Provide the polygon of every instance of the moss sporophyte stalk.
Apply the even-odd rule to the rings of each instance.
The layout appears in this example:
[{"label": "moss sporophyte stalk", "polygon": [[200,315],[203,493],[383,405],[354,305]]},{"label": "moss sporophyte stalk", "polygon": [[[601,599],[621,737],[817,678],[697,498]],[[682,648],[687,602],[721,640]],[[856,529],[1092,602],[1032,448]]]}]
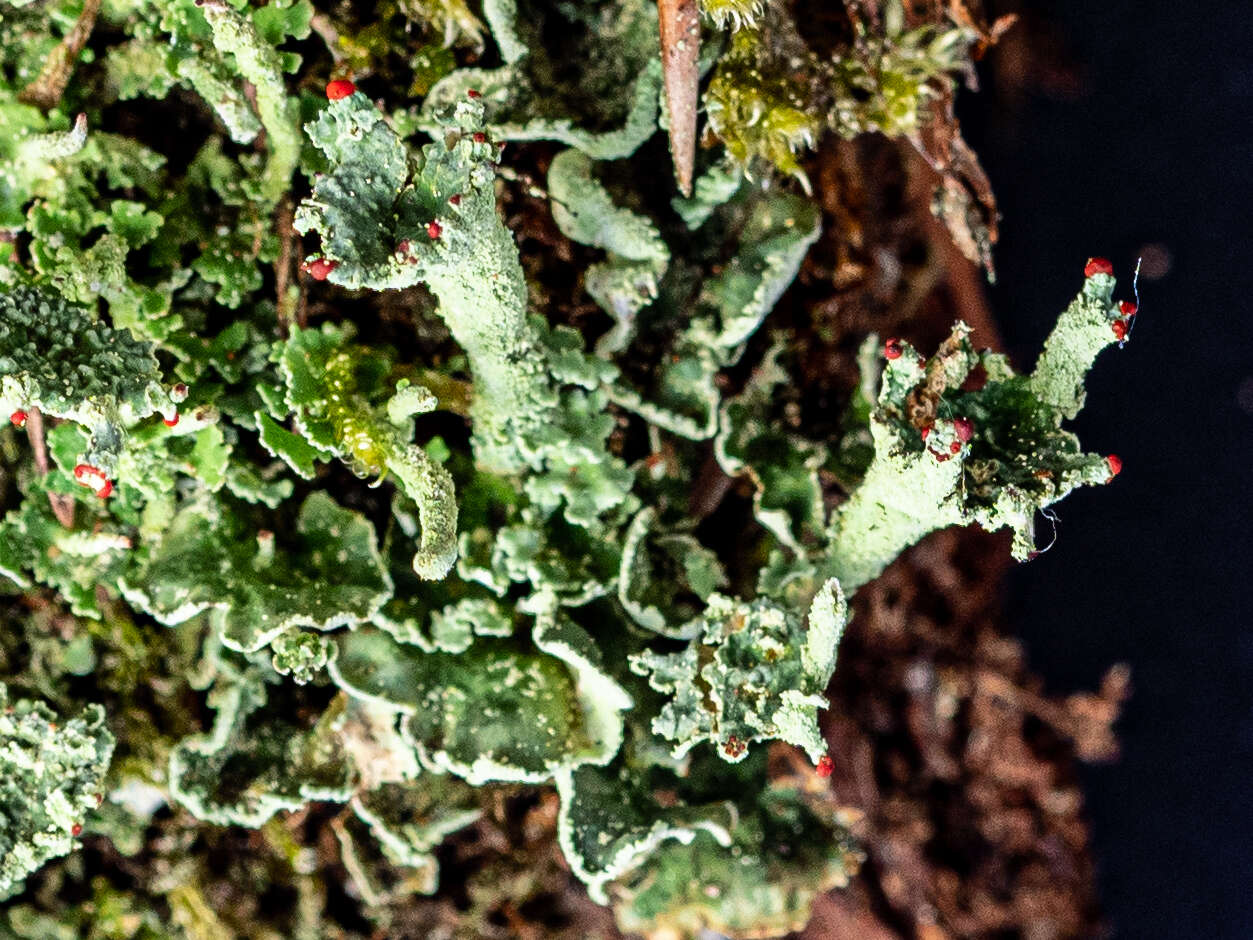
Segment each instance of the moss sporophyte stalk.
[{"label": "moss sporophyte stalk", "polygon": [[[88,6],[70,2],[12,6],[0,22],[0,394],[1,592],[0,703],[0,898],[19,895],[35,873],[92,836],[134,856],[162,804],[207,830],[238,825],[292,840],[275,815],[337,805],[332,845],[367,909],[389,883],[436,891],[438,844],[519,783],[554,788],[564,862],[625,929],[765,936],[802,926],[817,893],[845,883],[860,856],[824,781],[837,769],[819,725],[853,595],[919,539],[952,525],[1009,530],[1015,559],[1036,555],[1035,518],[1079,486],[1107,483],[1124,469],[1118,456],[1086,452],[1065,425],[1085,404],[1084,378],[1104,347],[1127,340],[1137,305],[1116,299],[1113,265],[1091,258],[1031,371],[974,344],[961,321],[935,351],[865,336],[859,387],[813,428],[788,416],[785,390],[802,385],[803,328],[781,305],[824,225],[804,166],[826,135],[889,134],[915,146],[969,64],[974,32],[938,16],[926,21],[890,1],[874,21],[853,14],[844,46],[811,48],[784,3],[704,0],[699,65],[703,130],[689,197],[678,194],[654,138],[667,132],[657,10],[651,0],[583,4],[442,0],[387,7],[409,25],[393,34],[309,1],[136,0],[98,5],[57,102],[41,108],[24,93]],[[715,479],[738,480],[746,495],[738,524],[702,505]],[[163,883],[172,925],[208,918],[171,872]],[[138,134],[125,112],[186,115],[186,135]],[[767,765],[770,746],[803,755],[804,774],[780,774]]]}]

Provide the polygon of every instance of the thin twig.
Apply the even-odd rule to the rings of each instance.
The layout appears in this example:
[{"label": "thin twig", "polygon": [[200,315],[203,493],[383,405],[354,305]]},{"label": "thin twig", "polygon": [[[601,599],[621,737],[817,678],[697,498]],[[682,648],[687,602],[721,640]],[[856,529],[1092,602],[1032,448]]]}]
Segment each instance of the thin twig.
[{"label": "thin twig", "polygon": [[283,199],[277,208],[276,221],[280,243],[280,250],[275,266],[277,305],[277,318],[280,337],[287,338],[292,318],[295,312],[293,304],[289,302],[288,297],[292,259],[294,254],[295,235],[293,227],[294,217],[289,199]]},{"label": "thin twig", "polygon": [[[27,413],[26,428],[31,445],[36,467],[41,477],[46,476],[51,469],[46,446],[44,424],[40,410],[32,406]],[[49,492],[48,497],[55,516],[63,527],[72,528],[74,524],[74,501],[63,494]]]},{"label": "thin twig", "polygon": [[341,44],[339,32],[328,16],[322,13],[316,13],[311,17],[310,24],[311,29],[321,37],[331,55],[334,62],[338,65],[345,57],[344,51]]},{"label": "thin twig", "polygon": [[305,287],[305,278],[300,278],[298,282],[300,286],[300,291],[295,313],[295,321],[297,326],[301,329],[307,328],[309,312],[308,309],[308,293]]},{"label": "thin twig", "polygon": [[72,72],[74,64],[93,30],[101,5],[101,0],[85,0],[83,7],[74,25],[59,44],[53,49],[40,73],[19,95],[19,101],[36,106],[46,111],[51,109],[59,103]]}]

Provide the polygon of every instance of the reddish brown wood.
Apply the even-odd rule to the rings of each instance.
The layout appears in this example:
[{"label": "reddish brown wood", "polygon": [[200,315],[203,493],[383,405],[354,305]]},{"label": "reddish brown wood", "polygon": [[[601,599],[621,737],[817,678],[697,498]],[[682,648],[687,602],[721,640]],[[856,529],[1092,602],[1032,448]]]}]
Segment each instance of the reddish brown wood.
[{"label": "reddish brown wood", "polygon": [[700,37],[699,9],[696,0],[658,0],[661,51],[666,98],[669,114],[669,132],[672,157],[679,188],[684,195],[691,194],[696,140]]}]

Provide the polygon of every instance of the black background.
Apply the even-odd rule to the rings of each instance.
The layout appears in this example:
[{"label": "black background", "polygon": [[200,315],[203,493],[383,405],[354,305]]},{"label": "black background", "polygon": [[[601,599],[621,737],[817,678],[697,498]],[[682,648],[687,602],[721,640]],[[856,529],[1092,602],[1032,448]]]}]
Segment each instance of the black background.
[{"label": "black background", "polygon": [[992,6],[1028,14],[1017,27],[1040,54],[1066,62],[1072,80],[1030,82],[1021,96],[997,70],[994,51],[980,70],[983,93],[962,95],[961,114],[1000,199],[1003,220],[992,305],[1015,362],[1028,366],[1057,314],[1076,292],[1089,254],[1113,259],[1121,297],[1130,299],[1134,261],[1149,245],[1173,258],[1166,276],[1141,282],[1141,313],[1127,348],[1103,352],[1089,381],[1088,407],[1075,424],[1087,449],[1121,454],[1125,471],[1109,487],[1078,491],[1058,507],[1062,519],[1055,548],[1011,577],[1008,617],[1052,691],[1091,690],[1114,661],[1130,662],[1135,692],[1118,727],[1124,754],[1118,763],[1083,772],[1106,910],[1119,937],[1253,938],[1253,654],[1253,560],[1249,537],[1253,456],[1253,214],[1248,196],[1253,165],[1253,3],[1112,0],[1060,3],[1033,2]]}]

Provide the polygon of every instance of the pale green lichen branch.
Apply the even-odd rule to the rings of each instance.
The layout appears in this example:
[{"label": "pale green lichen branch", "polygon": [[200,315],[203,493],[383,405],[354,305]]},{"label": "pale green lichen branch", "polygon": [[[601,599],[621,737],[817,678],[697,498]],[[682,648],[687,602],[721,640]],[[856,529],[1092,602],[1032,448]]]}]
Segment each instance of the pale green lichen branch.
[{"label": "pale green lichen branch", "polygon": [[197,57],[189,57],[180,60],[176,67],[176,74],[190,85],[214,110],[225,126],[232,141],[242,145],[251,143],[261,131],[262,124],[243,93],[220,75],[211,60]]},{"label": "pale green lichen branch", "polygon": [[422,577],[435,580],[446,576],[457,558],[457,507],[452,476],[412,440],[414,415],[434,410],[438,403],[428,389],[402,382],[383,405],[376,402],[384,390],[378,376],[381,360],[369,356],[367,349],[349,343],[349,332],[326,323],[321,331],[294,328],[286,341],[276,343],[271,354],[285,379],[286,410],[275,417],[285,419],[287,409],[296,414],[299,433],[287,431],[266,415],[258,415],[262,444],[303,476],[312,477],[314,460],[338,456],[360,477],[376,477],[391,471],[418,508],[422,532],[412,568]]},{"label": "pale green lichen branch", "polygon": [[269,155],[260,183],[260,195],[268,204],[276,204],[290,188],[292,174],[299,160],[301,142],[298,111],[294,101],[287,94],[280,57],[276,49],[263,40],[250,19],[218,0],[204,0],[201,6],[213,31],[214,43],[221,52],[233,54],[241,75],[256,89],[256,106],[259,118],[266,131],[266,139]]},{"label": "pale green lichen branch", "polygon": [[556,155],[549,168],[548,185],[554,220],[566,236],[579,243],[603,249],[608,253],[607,261],[589,266],[584,276],[586,290],[615,321],[615,327],[597,342],[597,355],[605,357],[622,351],[633,337],[635,315],[657,298],[660,280],[668,265],[670,254],[655,225],[645,217],[615,204],[606,189],[593,175],[593,162],[584,153],[571,149]]},{"label": "pale green lichen branch", "polygon": [[1065,419],[1073,419],[1082,408],[1086,397],[1084,381],[1098,354],[1117,338],[1110,326],[1124,317],[1112,308],[1111,296],[1116,282],[1112,274],[1096,273],[1086,278],[1083,289],[1068,306],[1046,340],[1030,380],[1031,391],[1040,401],[1054,407]]},{"label": "pale green lichen branch", "polygon": [[[1003,355],[975,352],[961,323],[932,359],[924,361],[908,343],[890,339],[879,402],[870,422],[876,455],[859,486],[830,516],[827,534],[830,548],[819,566],[851,591],[874,578],[905,549],[933,531],[952,525],[975,523],[990,531],[1009,526],[1014,531],[1013,556],[1022,561],[1034,555],[1034,514],[1054,504],[1078,486],[1107,483],[1118,470],[1104,456],[1083,453],[1075,436],[1060,425],[1079,411],[1084,398],[1083,381],[1097,354],[1125,334],[1128,308],[1113,302],[1114,277],[1100,273],[1087,277],[1082,291],[1059,319],[1031,376],[1017,376]],[[962,388],[978,366],[987,378],[981,388]]]},{"label": "pale green lichen branch", "polygon": [[482,132],[482,102],[468,99],[459,103],[444,129],[443,138],[425,146],[413,164],[403,144],[364,96],[357,94],[331,103],[307,131],[332,162],[332,172],[315,181],[313,195],[297,211],[296,228],[321,233],[327,258],[336,263],[329,280],[351,287],[396,288],[424,282],[440,300],[440,313],[470,361],[475,381],[472,409],[479,462],[487,468],[506,471],[519,469],[525,463],[518,444],[557,405],[557,396],[546,367],[544,348],[527,311],[527,289],[513,236],[496,215],[493,160],[497,149]]},{"label": "pale green lichen branch", "polygon": [[553,329],[528,310],[527,288],[514,238],[496,213],[494,160],[499,151],[482,129],[482,100],[467,96],[445,120],[442,134],[413,158],[373,106],[359,93],[334,102],[308,128],[310,136],[331,162],[331,172],[315,180],[313,195],[296,212],[297,229],[320,232],[331,267],[329,280],[351,287],[396,288],[424,282],[439,300],[439,313],[468,358],[475,384],[471,405],[476,463],[483,469],[501,473],[532,473],[526,484],[528,494],[548,513],[564,503],[566,517],[578,525],[595,526],[599,516],[625,499],[632,476],[624,465],[607,454],[604,442],[612,428],[599,388],[616,374],[612,366],[587,358],[578,335],[567,329]]},{"label": "pale green lichen branch", "polygon": [[86,114],[80,113],[76,118],[72,127],[66,131],[30,135],[22,138],[17,142],[15,157],[17,164],[32,168],[44,168],[47,163],[73,155],[81,151],[86,142],[88,126]]},{"label": "pale green lichen branch", "polygon": [[752,742],[777,738],[805,749],[815,764],[827,751],[817,720],[817,712],[828,705],[823,693],[833,674],[838,644],[848,614],[840,584],[832,579],[823,584],[811,606],[807,624],[791,611],[769,600],[743,601],[713,594],[699,623],[699,635],[680,653],[641,652],[630,657],[631,670],[648,678],[651,687],[670,696],[651,723],[655,734],[674,742],[673,757],[682,759],[697,743],[710,742],[730,763],[745,759]]}]

